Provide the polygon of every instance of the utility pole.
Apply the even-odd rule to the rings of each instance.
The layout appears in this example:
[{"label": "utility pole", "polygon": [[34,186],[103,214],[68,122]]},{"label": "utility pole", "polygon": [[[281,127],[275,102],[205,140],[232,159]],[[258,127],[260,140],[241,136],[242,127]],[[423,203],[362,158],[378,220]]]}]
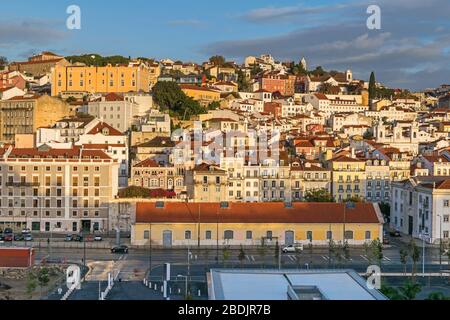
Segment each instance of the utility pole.
[{"label": "utility pole", "polygon": [[442,215],[438,214],[437,216],[440,218],[439,243],[439,259],[440,271],[442,277],[442,257],[443,253],[442,240],[443,240],[442,235]]},{"label": "utility pole", "polygon": [[198,243],[198,248],[200,248],[200,242],[201,244],[200,237],[201,229],[200,231],[201,225],[201,205],[199,202],[198,213],[198,224],[197,231],[198,235],[197,233]]},{"label": "utility pole", "polygon": [[149,267],[149,276],[150,276],[152,268],[152,225],[150,222],[149,237],[149,255],[148,259]]},{"label": "utility pole", "polygon": [[190,261],[191,255],[190,246],[188,243],[188,254],[187,258],[188,266],[187,264],[188,269],[187,269],[186,286],[186,297],[187,299],[188,290],[188,286],[190,279]]}]

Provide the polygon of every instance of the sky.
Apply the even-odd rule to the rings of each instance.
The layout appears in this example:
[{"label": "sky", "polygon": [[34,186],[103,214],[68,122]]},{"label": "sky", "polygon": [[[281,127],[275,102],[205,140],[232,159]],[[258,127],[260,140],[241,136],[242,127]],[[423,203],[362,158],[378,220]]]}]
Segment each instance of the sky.
[{"label": "sky", "polygon": [[[0,56],[5,56],[11,61],[20,61],[35,53],[46,50],[65,55],[92,53],[108,55],[140,56],[159,59],[166,58],[201,63],[216,54],[224,55],[230,61],[242,62],[245,56],[270,53],[278,60],[300,60],[304,55],[310,69],[320,65],[326,69],[344,71],[351,68],[356,78],[368,80],[371,71],[375,72],[377,80],[391,87],[418,90],[450,82],[450,0],[307,0],[303,1],[233,0],[222,1],[204,0],[181,0],[159,1],[137,0],[118,1],[114,0],[39,0],[16,1],[0,0]],[[81,30],[68,30],[65,22],[69,16],[66,12],[68,5],[78,5],[81,10]],[[381,30],[368,30],[366,22],[370,15],[366,12],[369,5],[378,5],[381,10]]]}]

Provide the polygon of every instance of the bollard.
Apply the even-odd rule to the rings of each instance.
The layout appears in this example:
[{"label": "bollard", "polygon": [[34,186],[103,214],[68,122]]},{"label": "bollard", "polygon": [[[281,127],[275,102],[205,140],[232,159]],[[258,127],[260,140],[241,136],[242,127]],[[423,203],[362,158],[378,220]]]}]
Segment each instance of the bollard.
[{"label": "bollard", "polygon": [[178,294],[181,294],[181,289],[179,288],[178,290]]},{"label": "bollard", "polygon": [[161,286],[161,293],[164,293],[164,286]]},{"label": "bollard", "polygon": [[198,297],[201,297],[201,290],[198,290]]},{"label": "bollard", "polygon": [[154,289],[156,292],[157,290],[157,284],[155,284]]},{"label": "bollard", "polygon": [[148,286],[151,290],[152,286],[152,283],[150,282],[149,281]]},{"label": "bollard", "polygon": [[171,296],[172,292],[172,288],[169,288],[169,293]]}]

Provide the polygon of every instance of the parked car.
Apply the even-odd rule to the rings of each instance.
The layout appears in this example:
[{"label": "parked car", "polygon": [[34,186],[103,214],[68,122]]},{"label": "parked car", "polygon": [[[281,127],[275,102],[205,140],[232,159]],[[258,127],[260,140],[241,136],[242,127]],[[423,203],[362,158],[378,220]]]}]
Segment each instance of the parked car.
[{"label": "parked car", "polygon": [[123,253],[127,254],[128,252],[128,247],[124,245],[119,245],[121,246],[116,246],[111,249],[111,253]]},{"label": "parked car", "polygon": [[303,245],[291,245],[284,247],[282,250],[283,253],[293,253],[301,251],[303,251]]},{"label": "parked car", "polygon": [[30,234],[25,234],[24,237],[24,241],[33,241],[33,236]]},{"label": "parked car", "polygon": [[389,238],[385,236],[383,239],[383,244],[385,245],[389,245],[390,243],[390,242]]},{"label": "parked car", "polygon": [[13,234],[13,230],[10,228],[5,228],[3,233],[6,235],[7,234]]},{"label": "parked car", "polygon": [[101,242],[103,240],[101,236],[99,235],[95,235],[94,240],[94,241],[99,242]]},{"label": "parked car", "polygon": [[83,236],[81,235],[75,235],[72,240],[78,242],[82,242],[83,240]]},{"label": "parked car", "polygon": [[23,228],[25,229],[22,229],[22,234],[30,234],[31,232],[31,230],[27,228]]},{"label": "parked car", "polygon": [[66,235],[65,239],[63,240],[66,242],[71,242],[73,240],[73,236],[71,235]]},{"label": "parked car", "polygon": [[14,239],[14,235],[11,233],[7,234],[5,234],[4,237],[3,241],[8,242],[12,242]]},{"label": "parked car", "polygon": [[390,236],[393,237],[401,237],[401,235],[400,231],[396,230],[392,230],[390,233]]},{"label": "parked car", "polygon": [[15,235],[14,236],[14,241],[22,241],[24,240],[24,236],[21,234],[17,234]]}]

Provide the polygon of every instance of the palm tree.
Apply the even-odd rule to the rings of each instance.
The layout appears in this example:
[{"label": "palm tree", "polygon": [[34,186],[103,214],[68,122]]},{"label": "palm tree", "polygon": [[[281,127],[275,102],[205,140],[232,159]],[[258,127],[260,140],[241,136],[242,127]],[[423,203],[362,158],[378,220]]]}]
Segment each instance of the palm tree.
[{"label": "palm tree", "polygon": [[405,283],[404,286],[399,288],[399,291],[403,298],[403,300],[412,300],[416,299],[417,294],[419,294],[420,293],[422,289],[420,284],[413,282],[409,281]]},{"label": "palm tree", "polygon": [[261,245],[262,246],[258,247],[258,252],[260,256],[262,259],[262,268],[266,267],[265,266],[265,259],[266,251],[267,249],[265,244],[264,239],[262,239],[261,244]]},{"label": "palm tree", "polygon": [[242,245],[240,247],[240,252],[238,258],[240,262],[241,268],[242,270],[243,266],[243,263],[246,257],[245,252]]},{"label": "palm tree", "polygon": [[415,280],[415,276],[417,271],[417,264],[420,259],[421,254],[419,249],[414,240],[415,239],[412,239],[409,244],[409,254],[411,258],[413,263],[412,274],[412,281],[414,284]]},{"label": "palm tree", "polygon": [[227,262],[229,260],[230,256],[229,248],[228,247],[224,247],[223,250],[223,260],[224,268],[226,268]]},{"label": "palm tree", "polygon": [[404,274],[406,274],[406,270],[408,254],[408,251],[402,248],[400,251],[400,262],[403,264],[404,268]]}]

